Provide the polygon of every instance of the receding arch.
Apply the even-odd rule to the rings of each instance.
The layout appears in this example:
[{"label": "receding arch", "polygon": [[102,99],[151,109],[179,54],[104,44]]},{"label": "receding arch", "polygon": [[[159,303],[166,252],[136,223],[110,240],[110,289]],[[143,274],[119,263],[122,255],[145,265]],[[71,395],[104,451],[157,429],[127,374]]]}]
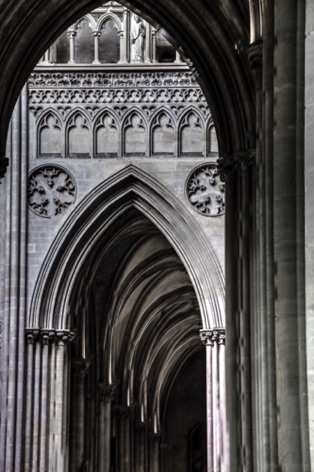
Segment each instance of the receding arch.
[{"label": "receding arch", "polygon": [[77,275],[92,249],[96,250],[102,236],[119,216],[134,207],[152,221],[171,244],[179,256],[186,269],[194,288],[198,300],[203,328],[211,328],[224,325],[224,289],[222,272],[213,250],[195,220],[179,201],[172,196],[170,192],[141,170],[131,165],[102,183],[86,196],[74,210],[57,235],[44,261],[34,291],[27,326],[44,328],[71,329],[71,317],[69,301]]}]

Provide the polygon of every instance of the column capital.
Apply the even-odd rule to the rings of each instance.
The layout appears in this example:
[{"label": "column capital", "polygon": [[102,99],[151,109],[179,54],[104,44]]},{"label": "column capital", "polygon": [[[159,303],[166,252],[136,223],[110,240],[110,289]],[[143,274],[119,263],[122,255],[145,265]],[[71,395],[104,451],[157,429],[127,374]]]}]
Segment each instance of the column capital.
[{"label": "column capital", "polygon": [[201,329],[200,332],[200,337],[202,342],[205,346],[209,346],[213,347],[216,342],[219,345],[224,345],[225,343],[225,336],[226,338],[225,329],[223,328],[215,328],[211,329]]},{"label": "column capital", "polygon": [[26,339],[28,344],[33,344],[40,340],[44,345],[50,342],[58,344],[58,345],[73,341],[75,337],[74,333],[67,329],[61,330],[56,330],[53,328],[48,328],[26,327],[25,330]]},{"label": "column capital", "polygon": [[71,30],[67,31],[67,34],[69,38],[74,38],[77,34],[78,33],[74,30]]},{"label": "column capital", "polygon": [[36,343],[39,338],[40,333],[40,329],[38,328],[26,328],[25,331],[26,336],[26,340],[27,344],[32,344]]},{"label": "column capital", "polygon": [[40,335],[41,343],[44,345],[48,345],[55,340],[55,332],[54,330],[46,329],[41,329],[39,335]]},{"label": "column capital", "polygon": [[226,155],[221,158],[217,159],[218,171],[221,177],[221,180],[225,182],[237,176],[239,173],[242,174],[248,173],[256,164],[256,149],[252,148],[244,151],[240,151],[236,152],[232,155]]},{"label": "column capital", "polygon": [[101,35],[101,31],[93,31],[92,33],[93,37],[100,37]]},{"label": "column capital", "polygon": [[[7,168],[9,164],[9,159],[6,157],[0,157],[0,179],[4,178],[5,174],[6,174]],[[1,184],[1,180],[0,182]]]},{"label": "column capital", "polygon": [[112,401],[115,397],[116,394],[117,384],[113,383],[114,384],[107,384],[99,383],[98,386],[98,390],[100,399],[106,402]]},{"label": "column capital", "polygon": [[263,42],[259,40],[254,42],[249,45],[248,50],[248,58],[250,66],[253,71],[261,68],[262,67],[263,59]]},{"label": "column capital", "polygon": [[75,376],[79,378],[84,379],[87,374],[91,364],[91,361],[88,359],[73,359],[72,358],[71,363],[72,370]]}]

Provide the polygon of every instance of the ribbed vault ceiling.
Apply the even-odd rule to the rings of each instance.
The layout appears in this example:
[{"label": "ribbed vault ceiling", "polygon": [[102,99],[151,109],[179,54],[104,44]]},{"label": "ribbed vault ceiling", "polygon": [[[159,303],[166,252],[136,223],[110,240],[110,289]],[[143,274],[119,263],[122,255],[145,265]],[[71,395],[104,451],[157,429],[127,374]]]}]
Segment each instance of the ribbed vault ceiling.
[{"label": "ribbed vault ceiling", "polygon": [[[135,210],[122,217],[115,224],[103,245],[104,251],[86,265],[80,290],[84,292],[81,312],[77,313],[76,328],[78,334],[76,342],[76,358],[97,359],[97,381],[102,384],[117,386],[116,394],[117,402],[124,407],[137,405],[141,422],[149,418],[153,419],[156,433],[160,426],[160,415],[164,407],[165,394],[169,380],[174,377],[182,363],[202,347],[199,337],[201,320],[195,293],[190,280],[179,258],[169,243],[149,220]],[[79,295],[75,293],[73,299],[77,299]]]}]

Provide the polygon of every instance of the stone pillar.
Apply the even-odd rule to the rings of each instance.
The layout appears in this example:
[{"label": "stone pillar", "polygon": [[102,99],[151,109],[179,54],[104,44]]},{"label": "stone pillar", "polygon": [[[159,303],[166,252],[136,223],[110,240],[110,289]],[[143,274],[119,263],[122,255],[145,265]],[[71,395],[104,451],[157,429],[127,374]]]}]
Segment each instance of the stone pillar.
[{"label": "stone pillar", "polygon": [[212,332],[209,330],[201,330],[200,334],[202,342],[206,347],[206,411],[207,415],[206,419],[207,441],[207,468],[208,472],[212,472],[214,469],[214,439],[213,410],[212,371],[212,351],[214,344],[212,337]]},{"label": "stone pillar", "polygon": [[155,63],[157,62],[156,57],[157,57],[156,52],[156,29],[152,27],[151,33],[152,49],[152,62]]},{"label": "stone pillar", "polygon": [[123,13],[123,41],[122,45],[120,42],[120,61],[126,63],[130,62],[130,11],[126,8],[124,8]]},{"label": "stone pillar", "polygon": [[93,64],[100,64],[99,55],[99,37],[101,36],[101,32],[99,31],[95,31],[93,32],[94,42],[94,57]]},{"label": "stone pillar", "polygon": [[309,427],[309,435],[311,462],[310,469],[314,471],[314,367],[314,293],[313,289],[314,283],[314,248],[313,244],[314,238],[314,185],[313,162],[313,138],[314,104],[313,100],[314,92],[314,69],[313,65],[314,49],[314,13],[312,0],[306,0],[306,10],[305,17],[306,19],[305,32],[305,137],[304,147],[305,171],[305,266],[306,284],[305,288],[306,304],[306,338],[308,394],[308,413],[310,418]]},{"label": "stone pillar", "polygon": [[67,330],[58,330],[50,329],[26,328],[27,350],[27,372],[25,428],[25,444],[23,464],[23,470],[30,471],[66,470],[67,465],[69,445],[69,439],[67,435],[68,423],[67,405],[68,401],[67,392],[67,364],[64,350],[67,343],[73,339],[73,335]]},{"label": "stone pillar", "polygon": [[102,385],[99,385],[99,399],[100,403],[99,410],[99,440],[100,444],[99,459],[99,470],[106,472],[110,472],[110,462],[111,424],[111,420],[112,402],[115,395],[116,385],[110,385],[106,386]]},{"label": "stone pillar", "polygon": [[206,348],[206,394],[207,416],[207,468],[208,472],[227,472],[225,455],[226,455],[225,447],[226,443],[226,415],[225,368],[224,346],[225,342],[225,330],[221,328],[210,330],[204,329],[200,330],[200,336],[202,341]]},{"label": "stone pillar", "polygon": [[71,451],[70,470],[76,471],[82,467],[83,463],[85,436],[85,380],[90,364],[85,359],[71,360],[72,374],[72,379],[71,390],[72,392],[71,399]]},{"label": "stone pillar", "polygon": [[304,257],[304,151],[303,147],[304,131],[304,36],[305,20],[304,1],[288,0],[276,0],[274,8],[274,35],[276,42],[274,57],[275,74],[274,79],[274,135],[273,147],[274,197],[273,201],[274,211],[274,281],[276,289],[275,304],[276,374],[278,428],[278,456],[281,469],[287,472],[299,470],[310,470],[308,447],[307,397],[305,350],[305,324],[304,289],[305,285],[304,270],[305,266]]},{"label": "stone pillar", "polygon": [[226,408],[228,423],[227,439],[228,443],[229,461],[227,470],[241,470],[240,462],[241,446],[241,428],[239,399],[240,393],[238,364],[239,330],[238,326],[239,320],[239,274],[238,270],[239,258],[239,221],[238,190],[239,186],[238,173],[240,162],[235,156],[226,157],[218,160],[221,177],[225,182],[225,203],[226,207],[225,226],[225,261],[226,283],[226,329],[228,333],[228,341],[226,344]]},{"label": "stone pillar", "polygon": [[[7,151],[11,158],[11,164],[8,179],[3,185],[5,192],[5,221],[0,222],[5,224],[6,230],[1,236],[5,239],[1,241],[5,250],[1,258],[1,272],[5,278],[1,282],[1,327],[0,386],[3,393],[1,397],[0,454],[0,470],[10,471],[20,470],[24,467],[23,448],[24,439],[23,430],[24,421],[23,414],[25,398],[25,339],[24,335],[26,311],[25,290],[26,285],[27,245],[26,233],[27,229],[27,196],[28,124],[28,114],[27,87],[24,87],[14,109],[9,130]],[[3,157],[0,161],[0,176],[4,175],[7,162]]]},{"label": "stone pillar", "polygon": [[76,31],[74,30],[70,30],[67,32],[68,38],[69,36],[70,54],[70,60],[67,62],[70,64],[75,64],[75,41]]}]

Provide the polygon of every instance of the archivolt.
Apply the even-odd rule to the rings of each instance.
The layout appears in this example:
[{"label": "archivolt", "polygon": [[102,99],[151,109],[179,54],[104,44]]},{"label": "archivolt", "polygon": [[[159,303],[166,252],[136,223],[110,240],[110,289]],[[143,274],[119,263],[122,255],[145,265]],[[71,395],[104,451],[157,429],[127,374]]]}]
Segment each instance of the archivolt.
[{"label": "archivolt", "polygon": [[124,212],[135,208],[155,224],[155,225],[171,244],[182,262],[190,278],[198,300],[203,328],[224,327],[224,291],[222,271],[210,243],[204,236],[201,229],[185,207],[172,196],[170,192],[145,173],[134,166],[130,165],[99,185],[78,205],[59,232],[50,249],[42,266],[35,288],[28,320],[28,327],[71,329],[71,311],[70,300],[78,275],[92,251],[97,252],[101,246],[103,236]]}]

